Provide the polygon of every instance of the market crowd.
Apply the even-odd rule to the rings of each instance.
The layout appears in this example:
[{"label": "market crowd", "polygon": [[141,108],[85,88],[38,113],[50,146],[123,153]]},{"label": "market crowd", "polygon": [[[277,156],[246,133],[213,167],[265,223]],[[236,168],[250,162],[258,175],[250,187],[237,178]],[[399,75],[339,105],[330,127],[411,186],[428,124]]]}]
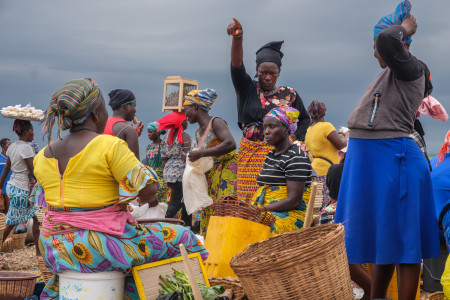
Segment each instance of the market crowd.
[{"label": "market crowd", "polygon": [[[145,120],[148,139],[145,155],[140,158],[139,145],[144,125],[135,121],[136,108],[140,102],[129,89],[114,89],[105,98],[96,82],[89,78],[70,80],[53,93],[42,124],[48,144],[38,152],[32,147],[34,126],[30,121],[15,119],[12,130],[17,134],[17,140],[1,139],[0,186],[9,199],[3,241],[7,240],[14,226],[32,219],[36,252],[55,276],[47,283],[41,299],[58,299],[58,273],[68,270],[80,272],[121,271],[129,273],[131,267],[180,255],[179,244],[184,244],[189,253],[199,252],[204,260],[209,256],[198,235],[207,236],[209,219],[214,215],[214,204],[230,194],[276,217],[271,233],[279,234],[303,228],[310,197],[311,184],[314,180],[323,186],[320,212],[314,220],[313,226],[334,222],[345,224],[346,246],[351,278],[365,290],[364,299],[384,298],[396,265],[398,274],[399,299],[414,299],[418,284],[422,259],[440,257],[439,229],[443,232],[447,245],[450,238],[449,161],[450,131],[438,156],[430,161],[427,155],[423,129],[418,118],[422,114],[444,121],[448,118],[442,106],[431,95],[433,89],[429,68],[409,51],[417,24],[407,0],[399,4],[393,14],[381,18],[374,28],[374,54],[382,70],[369,86],[350,115],[347,125],[338,130],[325,119],[327,108],[325,103],[314,99],[307,106],[296,89],[278,84],[283,58],[282,41],[269,42],[256,51],[256,76],[245,67],[243,60],[244,29],[236,19],[226,28],[231,40],[231,78],[236,95],[238,124],[243,133],[240,141],[235,141],[225,119],[209,112],[216,101],[223,101],[213,88],[192,90],[183,97],[183,111],[165,114],[158,120]],[[187,165],[205,158],[212,160],[212,166],[205,174],[208,195],[214,203],[197,211],[198,221],[188,212],[183,194],[183,178]],[[184,226],[161,222],[138,226],[127,205],[132,200],[151,208],[167,201],[166,218],[182,218]],[[125,299],[139,299],[133,277],[126,277]],[[36,212],[42,208],[47,210],[40,230]],[[372,264],[371,277],[362,269],[361,264]],[[185,131],[189,124],[197,127],[193,137]],[[108,117],[107,102],[114,113]]]}]

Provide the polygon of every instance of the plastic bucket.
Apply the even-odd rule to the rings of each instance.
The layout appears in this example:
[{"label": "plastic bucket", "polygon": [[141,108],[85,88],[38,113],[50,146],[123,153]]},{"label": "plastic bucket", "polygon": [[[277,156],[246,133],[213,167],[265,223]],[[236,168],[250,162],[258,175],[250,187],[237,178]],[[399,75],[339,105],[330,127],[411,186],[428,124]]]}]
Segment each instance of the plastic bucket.
[{"label": "plastic bucket", "polygon": [[109,299],[114,299],[121,300],[123,299],[125,275],[121,272],[115,272],[83,273],[67,270],[59,274],[59,300],[70,300]]}]

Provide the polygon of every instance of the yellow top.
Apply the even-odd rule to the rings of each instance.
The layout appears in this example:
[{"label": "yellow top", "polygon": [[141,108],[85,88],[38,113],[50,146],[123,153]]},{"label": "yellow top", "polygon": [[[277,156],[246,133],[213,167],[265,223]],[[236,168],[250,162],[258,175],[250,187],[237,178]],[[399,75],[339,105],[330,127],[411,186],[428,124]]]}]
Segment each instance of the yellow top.
[{"label": "yellow top", "polygon": [[329,168],[331,165],[330,163],[322,159],[316,157],[322,157],[326,158],[335,164],[337,164],[340,162],[340,158],[338,154],[338,149],[328,140],[327,136],[332,132],[336,130],[332,124],[328,122],[318,122],[308,128],[305,138],[305,143],[308,150],[313,157],[312,168],[316,171],[318,176],[326,176]]},{"label": "yellow top", "polygon": [[61,177],[58,167],[58,161],[54,158],[46,158],[44,155],[45,148],[40,151],[33,160],[34,169],[34,173],[39,183],[43,188],[45,192],[45,200],[49,205],[57,207],[78,207],[93,208],[111,205],[119,201],[119,182],[126,177],[129,171],[141,163],[130,150],[125,142],[119,138],[108,135],[99,135],[89,142],[82,151],[70,158],[64,173]]}]

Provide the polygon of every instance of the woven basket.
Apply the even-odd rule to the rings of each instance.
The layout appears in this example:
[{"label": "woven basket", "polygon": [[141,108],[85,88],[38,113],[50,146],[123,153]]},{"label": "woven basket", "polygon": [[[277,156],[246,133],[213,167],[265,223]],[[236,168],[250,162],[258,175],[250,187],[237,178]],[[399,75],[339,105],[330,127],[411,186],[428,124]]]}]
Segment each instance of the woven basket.
[{"label": "woven basket", "polygon": [[208,278],[209,280],[210,286],[222,285],[225,289],[225,290],[230,289],[233,291],[233,300],[241,300],[246,299],[245,293],[239,280],[235,278],[229,277],[224,278],[214,277],[210,277]]},{"label": "woven basket", "polygon": [[2,213],[0,213],[0,230],[4,230],[6,226],[6,215]]},{"label": "woven basket", "polygon": [[36,280],[40,275],[30,273],[18,272],[0,271],[0,299],[17,300],[22,300],[25,298],[32,296],[34,291]]},{"label": "woven basket", "polygon": [[39,224],[39,228],[42,228],[43,220],[44,216],[47,211],[47,209],[45,208],[41,208],[40,210],[36,212],[36,217],[38,218]]},{"label": "woven basket", "polygon": [[50,279],[51,279],[53,275],[54,274],[50,272],[46,266],[44,261],[42,257],[40,255],[38,258],[37,256],[39,270],[43,278],[45,283],[47,284]]},{"label": "woven basket", "polygon": [[235,217],[251,221],[272,227],[276,220],[274,215],[270,213],[266,212],[261,212],[254,206],[246,202],[241,200],[237,200],[236,196],[228,196],[224,198],[214,202],[214,216],[228,216]]},{"label": "woven basket", "polygon": [[16,234],[12,234],[12,237],[13,249],[21,249],[25,247],[25,242],[27,234],[26,232],[24,233]]},{"label": "woven basket", "polygon": [[428,300],[443,300],[445,299],[444,294],[443,292],[436,292],[432,294],[428,297]]},{"label": "woven basket", "polygon": [[[2,245],[0,252],[12,252],[14,249],[13,245],[13,241],[11,235],[8,236],[8,237]],[[3,239],[3,235],[2,233],[2,237]]]},{"label": "woven basket", "polygon": [[245,293],[249,299],[311,299],[342,300],[353,299],[353,295],[344,240],[344,227],[340,224],[329,224],[280,234],[258,243],[252,244],[242,252],[232,258],[230,262],[231,267],[240,280]]}]

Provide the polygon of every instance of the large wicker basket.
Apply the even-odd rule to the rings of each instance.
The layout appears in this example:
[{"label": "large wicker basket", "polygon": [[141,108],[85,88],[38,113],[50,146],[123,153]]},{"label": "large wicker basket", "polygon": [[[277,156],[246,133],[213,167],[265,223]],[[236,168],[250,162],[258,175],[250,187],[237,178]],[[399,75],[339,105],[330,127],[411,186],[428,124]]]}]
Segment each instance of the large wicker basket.
[{"label": "large wicker basket", "polygon": [[0,271],[0,300],[22,300],[25,298],[32,296],[34,291],[36,280],[40,275],[30,273],[18,272]]},{"label": "large wicker basket", "polygon": [[344,229],[343,225],[329,224],[285,233],[275,236],[261,242],[250,245],[243,251],[231,259],[230,264],[235,273],[239,278],[245,293],[249,299],[307,299],[342,300],[353,299],[353,295],[344,240]]},{"label": "large wicker basket", "polygon": [[4,214],[0,213],[0,250],[2,247],[3,235],[6,223],[6,216]]},{"label": "large wicker basket", "polygon": [[275,217],[273,214],[266,212],[262,212],[252,205],[246,202],[241,200],[237,200],[235,196],[228,196],[224,198],[214,202],[214,216],[228,216],[235,217],[247,220],[266,225],[270,227],[275,223]]},{"label": "large wicker basket", "polygon": [[45,283],[47,284],[50,279],[51,279],[53,275],[54,274],[50,272],[46,266],[43,258],[41,257],[43,256],[39,256],[37,257],[39,270],[43,278]]},{"label": "large wicker basket", "polygon": [[209,280],[210,286],[222,285],[225,289],[225,290],[230,289],[233,291],[233,300],[242,300],[247,299],[247,298],[241,285],[239,280],[235,278],[229,277],[224,278],[214,277],[210,277],[208,278]]},{"label": "large wicker basket", "polygon": [[27,234],[26,232],[24,233],[16,234],[12,234],[12,238],[13,248],[16,249],[21,249],[25,247],[25,242]]}]

